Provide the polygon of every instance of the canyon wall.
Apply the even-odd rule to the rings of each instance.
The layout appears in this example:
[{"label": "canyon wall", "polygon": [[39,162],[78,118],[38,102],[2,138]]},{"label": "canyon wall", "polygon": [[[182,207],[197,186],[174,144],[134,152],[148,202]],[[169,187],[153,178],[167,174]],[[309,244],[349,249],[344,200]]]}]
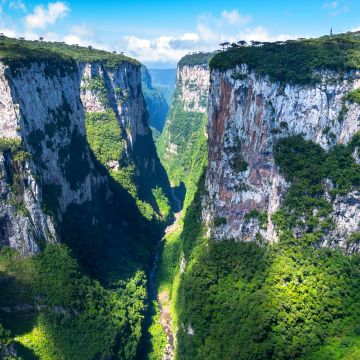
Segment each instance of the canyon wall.
[{"label": "canyon wall", "polygon": [[212,54],[207,54],[207,57],[199,62],[195,61],[197,55],[188,55],[181,60],[178,66],[177,73],[176,89],[173,97],[173,101],[166,122],[163,132],[157,145],[159,156],[168,173],[170,181],[175,185],[179,185],[183,182],[185,177],[189,172],[190,162],[200,134],[203,130],[203,125],[206,120],[207,110],[207,102],[210,80],[210,74],[207,62]]},{"label": "canyon wall", "polygon": [[[346,71],[345,75],[325,70],[318,72],[321,80],[314,85],[300,85],[270,81],[268,76],[261,76],[248,68],[245,63],[224,71],[212,69],[209,103],[208,140],[208,167],[206,177],[206,195],[203,201],[203,218],[209,226],[209,234],[216,239],[254,240],[258,233],[269,242],[277,241],[278,235],[271,217],[280,207],[289,185],[274,160],[274,146],[279,139],[299,135],[319,145],[326,150],[330,150],[337,144],[347,144],[360,128],[360,106],[355,102],[348,101],[346,95],[360,87],[360,71]],[[338,195],[332,201],[333,210],[330,216],[336,226],[322,237],[322,243],[331,246],[340,245],[347,248],[346,241],[352,233],[359,231],[360,211],[360,191],[356,189],[345,195]],[[257,219],[247,219],[245,215],[255,210],[266,214],[267,225],[264,229]]]},{"label": "canyon wall", "polygon": [[70,59],[63,60],[45,61],[36,60],[19,63],[4,62],[0,64],[0,199],[0,246],[6,245],[16,248],[23,254],[36,253],[44,242],[60,242],[58,227],[63,215],[70,204],[82,204],[92,200],[94,192],[103,187],[104,196],[110,196],[106,187],[107,179],[105,173],[97,168],[95,159],[87,143],[85,131],[85,113],[101,113],[109,109],[113,111],[121,128],[121,141],[125,141],[125,155],[111,166],[118,168],[132,163],[135,167],[134,175],[136,184],[139,188],[139,196],[145,197],[152,189],[160,185],[170,197],[170,188],[165,172],[158,159],[148,123],[148,117],[141,87],[140,64],[133,61],[123,61],[109,68],[103,61],[76,62]]}]

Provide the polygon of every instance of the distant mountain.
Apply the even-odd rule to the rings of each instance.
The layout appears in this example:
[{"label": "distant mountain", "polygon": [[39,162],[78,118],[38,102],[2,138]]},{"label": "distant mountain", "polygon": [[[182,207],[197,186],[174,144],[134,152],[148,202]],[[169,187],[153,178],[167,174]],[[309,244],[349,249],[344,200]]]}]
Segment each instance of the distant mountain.
[{"label": "distant mountain", "polygon": [[175,89],[176,77],[176,68],[172,69],[148,69],[154,86],[166,86],[170,88]]},{"label": "distant mountain", "polygon": [[153,130],[155,129],[158,135],[160,134],[163,128],[167,115],[169,108],[169,104],[171,100],[174,89],[172,82],[168,76],[168,72],[169,71],[165,70],[167,76],[158,76],[159,84],[155,85],[149,70],[142,64],[141,69],[142,88],[149,115],[149,123]]}]

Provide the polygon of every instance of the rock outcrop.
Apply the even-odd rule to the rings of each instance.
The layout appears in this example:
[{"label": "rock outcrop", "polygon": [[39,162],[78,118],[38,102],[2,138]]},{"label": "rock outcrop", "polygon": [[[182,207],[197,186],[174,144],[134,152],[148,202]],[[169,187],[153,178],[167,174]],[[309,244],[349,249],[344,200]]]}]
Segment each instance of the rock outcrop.
[{"label": "rock outcrop", "polygon": [[160,158],[167,170],[170,180],[177,185],[184,180],[184,176],[189,170],[189,162],[196,144],[199,133],[203,128],[203,123],[206,116],[208,95],[210,83],[210,74],[207,62],[212,55],[208,53],[205,63],[202,58],[200,63],[195,63],[196,55],[188,55],[182,59],[178,65],[176,87],[171,108],[168,115],[164,129],[157,145]]},{"label": "rock outcrop", "polygon": [[139,191],[139,196],[145,197],[155,186],[161,186],[169,197],[171,193],[166,174],[158,159],[148,123],[148,116],[141,87],[140,64],[133,61],[123,61],[110,67],[102,61],[76,62],[70,59],[64,60],[67,66],[59,66],[60,59],[43,61],[29,61],[22,64],[8,62],[0,64],[0,143],[3,144],[0,149],[0,245],[9,245],[20,250],[24,254],[35,253],[43,242],[56,242],[60,240],[57,229],[58,224],[70,204],[81,204],[92,200],[92,195],[98,188],[106,183],[106,176],[96,170],[94,160],[86,140],[85,129],[85,112],[103,112],[109,108],[113,110],[122,130],[122,136],[126,144],[126,156],[113,166],[118,167],[132,162],[135,166],[135,176]]},{"label": "rock outcrop", "polygon": [[[328,150],[338,143],[346,144],[360,128],[360,108],[358,104],[347,101],[346,96],[349,92],[360,87],[360,73],[356,71],[347,72],[344,77],[329,71],[321,72],[321,82],[314,86],[282,84],[278,82],[272,82],[266,77],[261,77],[244,64],[234,69],[225,71],[213,70],[211,74],[208,133],[209,138],[208,149],[209,162],[206,179],[206,196],[204,200],[203,217],[209,225],[221,219],[218,226],[211,226],[211,233],[217,239],[230,239],[253,240],[258,232],[268,241],[277,241],[277,236],[271,216],[280,206],[288,185],[275,164],[273,148],[276,141],[281,138],[299,134]],[[353,232],[357,231],[360,218],[360,204],[357,191],[344,197],[337,196],[332,217],[336,226],[334,230],[324,238],[324,243],[332,244],[335,238],[344,240]],[[268,221],[267,229],[261,229],[258,223],[245,221],[245,215],[255,209],[267,213]],[[233,166],[235,158],[239,155],[247,165],[242,170]]]},{"label": "rock outcrop", "polygon": [[[212,69],[209,103],[208,140],[208,166],[206,178],[206,195],[203,201],[203,218],[209,226],[211,235],[216,239],[254,240],[258,232],[268,242],[277,241],[278,235],[272,220],[272,215],[280,206],[289,184],[285,180],[274,160],[274,145],[278,139],[300,134],[306,139],[318,144],[325,150],[329,150],[336,144],[346,144],[360,128],[360,107],[357,103],[348,101],[346,95],[353,90],[360,87],[360,73],[354,70],[346,72],[344,76],[325,70],[318,73],[322,80],[315,85],[293,85],[270,81],[268,77],[259,75],[243,64],[233,69],[223,71]],[[359,191],[354,191],[345,196],[337,196],[334,202],[332,217],[336,228],[323,237],[323,244],[345,246],[346,239],[354,232],[359,231],[360,212]],[[254,209],[267,214],[268,225],[266,229],[262,229],[258,221],[245,221],[245,215]]]}]

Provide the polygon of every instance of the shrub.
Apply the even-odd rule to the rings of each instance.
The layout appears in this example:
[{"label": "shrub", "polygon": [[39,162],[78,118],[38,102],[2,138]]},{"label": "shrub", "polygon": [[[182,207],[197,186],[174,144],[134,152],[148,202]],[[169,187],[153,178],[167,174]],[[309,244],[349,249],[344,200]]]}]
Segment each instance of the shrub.
[{"label": "shrub", "polygon": [[240,153],[236,153],[232,159],[231,160],[230,165],[233,170],[237,173],[246,171],[248,168],[248,163],[245,161]]},{"label": "shrub", "polygon": [[221,225],[226,225],[227,223],[227,219],[224,217],[217,217],[215,218],[214,218],[213,222],[213,226],[216,227],[223,226]]},{"label": "shrub", "polygon": [[105,83],[104,78],[100,76],[96,77],[88,78],[86,76],[84,79],[84,85],[82,86],[82,90],[88,90],[94,93],[98,98],[101,104],[105,106],[108,106],[108,92]]},{"label": "shrub", "polygon": [[0,151],[5,152],[3,151],[8,151],[15,152],[21,149],[21,140],[17,139],[5,138],[0,138]]},{"label": "shrub", "polygon": [[360,104],[360,89],[356,89],[347,94],[346,99],[351,102],[354,103]]},{"label": "shrub", "polygon": [[247,222],[251,219],[257,219],[261,228],[265,228],[267,227],[268,217],[267,212],[262,212],[256,209],[254,209],[245,214],[244,218]]}]

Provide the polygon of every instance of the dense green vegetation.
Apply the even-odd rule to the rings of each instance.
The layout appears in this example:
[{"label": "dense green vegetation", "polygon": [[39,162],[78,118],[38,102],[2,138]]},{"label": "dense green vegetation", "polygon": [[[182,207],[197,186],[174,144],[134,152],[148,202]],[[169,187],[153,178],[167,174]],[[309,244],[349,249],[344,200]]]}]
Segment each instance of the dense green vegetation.
[{"label": "dense green vegetation", "polygon": [[133,163],[130,164],[125,162],[124,153],[126,144],[120,127],[113,111],[109,108],[107,111],[99,113],[86,113],[86,130],[88,142],[96,158],[107,170],[112,178],[133,197],[140,211],[145,218],[149,220],[160,218],[165,221],[171,216],[171,206],[168,199],[161,188],[157,186],[151,190],[151,195],[154,200],[152,205],[139,196],[139,186],[136,181],[135,173],[136,167]]},{"label": "dense green vegetation", "polygon": [[213,53],[204,52],[201,52],[197,53],[191,54],[184,56],[179,62],[177,67],[181,68],[185,66],[206,65],[208,64],[210,60],[213,55]]},{"label": "dense green vegetation", "polygon": [[19,139],[1,138],[0,141],[0,151],[4,152],[5,151],[9,151],[14,152],[18,151],[21,147],[21,142]]},{"label": "dense green vegetation", "polygon": [[[176,308],[177,290],[179,285],[180,275],[180,263],[185,250],[189,245],[185,240],[183,229],[185,224],[189,224],[193,216],[197,216],[190,205],[196,195],[199,179],[203,173],[207,162],[206,151],[206,143],[205,128],[206,116],[204,115],[201,129],[198,133],[195,141],[191,144],[193,148],[188,150],[191,158],[187,159],[187,172],[183,174],[183,179],[186,189],[186,195],[183,204],[183,213],[173,231],[166,235],[162,243],[161,256],[158,263],[154,286],[157,293],[162,295],[163,301],[162,306],[170,306],[173,325],[173,332],[175,333],[178,325]],[[158,318],[155,306],[154,314],[150,320],[150,337],[148,341],[148,348],[153,349],[148,352],[148,360],[161,360],[165,344],[163,339],[165,335],[162,329],[157,324]],[[196,203],[200,206],[199,198],[197,196]],[[198,233],[193,233],[194,237]]]},{"label": "dense green vegetation", "polygon": [[[357,294],[359,290],[359,257],[347,257],[336,251],[280,244],[264,249],[252,243],[215,243],[209,242],[207,251],[203,246],[197,253],[181,282],[178,304],[179,317],[184,325],[178,335],[178,359],[309,359],[316,358],[311,355],[316,347],[320,358],[341,359],[339,354],[346,353],[349,359],[356,359],[356,355],[351,357],[354,350],[358,351],[357,342],[357,324],[359,320],[359,303]],[[330,343],[331,351],[322,346],[326,344],[326,339],[332,336],[344,339],[335,343]],[[193,335],[187,334],[190,325],[193,330]],[[343,349],[342,343],[346,344],[347,349]]]},{"label": "dense green vegetation", "polygon": [[271,43],[265,43],[261,46],[252,46],[230,47],[227,51],[221,52],[215,55],[210,62],[210,67],[222,70],[234,68],[239,64],[246,63],[250,69],[255,71],[260,75],[268,75],[271,81],[278,81],[286,83],[307,84],[317,83],[320,79],[316,72],[317,70],[328,69],[343,73],[347,70],[360,68],[360,33],[356,32],[332,36],[325,36],[314,39],[290,40],[285,42]]},{"label": "dense green vegetation", "polygon": [[108,109],[104,112],[92,113],[86,113],[86,133],[89,144],[96,157],[102,164],[106,165],[112,161],[119,162],[122,158],[123,153],[125,146],[125,140],[123,140],[121,130],[114,113],[112,109]]},{"label": "dense green vegetation", "polygon": [[[360,165],[356,163],[352,155],[353,150],[360,145],[360,134],[356,133],[348,146],[338,144],[329,152],[324,151],[320,146],[309,141],[305,141],[301,136],[296,136],[279,140],[275,146],[275,161],[279,165],[287,180],[293,183],[285,196],[283,207],[274,214],[273,218],[278,227],[284,231],[283,237],[286,237],[290,242],[291,238],[286,230],[297,228],[305,231],[304,240],[314,244],[321,239],[324,232],[332,229],[333,224],[329,216],[332,210],[332,204],[324,198],[326,190],[333,199],[337,194],[344,195],[354,188],[360,188]],[[331,181],[332,187],[326,188],[326,179]]]},{"label": "dense green vegetation", "polygon": [[[25,309],[10,312],[0,311],[0,320],[8,330],[1,332],[2,339],[9,340],[9,330],[16,343],[23,344],[19,347],[19,355],[23,356],[23,347],[31,350],[35,358],[47,360],[66,359],[89,359],[113,357],[117,359],[133,359],[141,333],[142,315],[146,308],[146,282],[144,274],[139,270],[127,282],[119,281],[110,289],[106,289],[97,281],[91,279],[82,273],[76,261],[67,247],[63,245],[47,245],[41,254],[28,258],[21,257],[13,250],[4,247],[0,252],[0,272],[1,306],[10,307],[21,306]],[[31,359],[25,356],[24,359]]]},{"label": "dense green vegetation", "polygon": [[0,59],[11,66],[13,71],[22,66],[38,62],[52,63],[54,66],[45,68],[46,73],[49,75],[59,72],[63,74],[69,71],[76,71],[76,66],[75,61],[79,62],[102,61],[107,68],[112,68],[124,62],[130,62],[139,66],[141,65],[135,60],[120,54],[115,54],[100,50],[73,45],[68,45],[63,43],[55,42],[19,40],[2,36],[0,39]]},{"label": "dense green vegetation", "polygon": [[[181,105],[175,99],[168,116],[164,130],[157,144],[158,153],[163,165],[167,171],[169,178],[173,185],[179,185],[186,177],[190,173],[191,161],[196,150],[197,145],[205,130],[205,124],[207,117],[203,113],[191,112],[186,112],[183,110]],[[169,138],[171,143],[177,145],[176,154],[170,154],[168,149],[169,145]]]},{"label": "dense green vegetation", "polygon": [[348,100],[351,102],[356,102],[354,103],[360,104],[360,89],[355,89],[357,90],[354,90],[347,95],[346,98]]},{"label": "dense green vegetation", "polygon": [[[345,359],[354,360],[359,357],[359,324],[360,317],[358,292],[360,287],[359,273],[360,255],[346,256],[340,251],[315,246],[323,233],[332,227],[328,218],[332,205],[322,198],[326,190],[330,191],[330,196],[342,195],[359,186],[360,171],[351,154],[360,145],[358,133],[347,146],[338,145],[328,152],[299,136],[279,140],[275,146],[275,159],[285,177],[291,184],[282,206],[273,218],[280,233],[280,240],[277,244],[260,246],[254,243],[216,242],[204,239],[204,229],[200,219],[200,200],[204,189],[200,186],[193,202],[188,209],[181,235],[181,242],[177,247],[184,253],[187,260],[186,272],[178,280],[176,307],[178,327],[177,359],[299,359],[306,360],[325,359],[336,360]],[[246,219],[257,218],[266,227],[267,215],[256,210],[247,214]],[[305,230],[295,238],[292,232],[294,227]],[[333,185],[332,189],[325,189],[325,179],[330,179]],[[349,240],[358,239],[357,232]]]}]

